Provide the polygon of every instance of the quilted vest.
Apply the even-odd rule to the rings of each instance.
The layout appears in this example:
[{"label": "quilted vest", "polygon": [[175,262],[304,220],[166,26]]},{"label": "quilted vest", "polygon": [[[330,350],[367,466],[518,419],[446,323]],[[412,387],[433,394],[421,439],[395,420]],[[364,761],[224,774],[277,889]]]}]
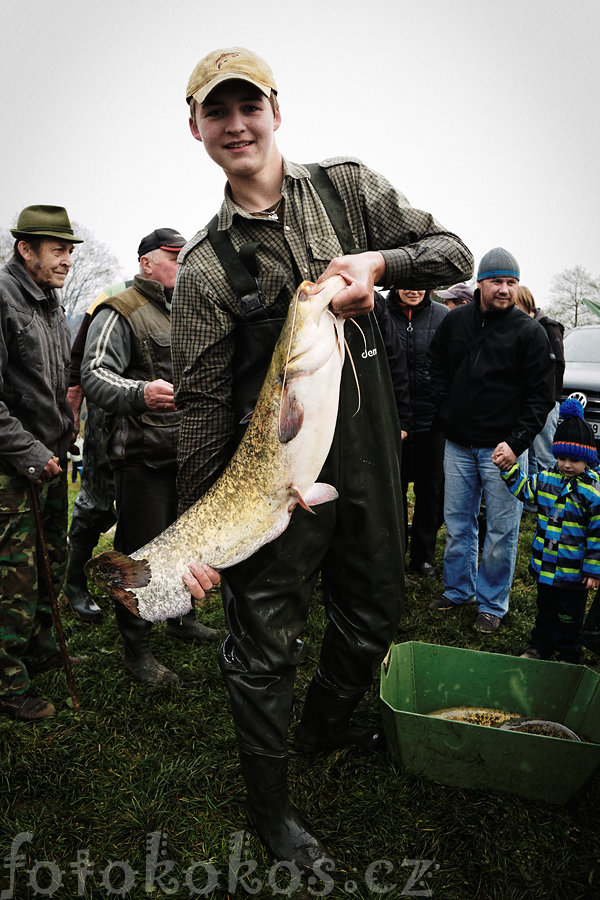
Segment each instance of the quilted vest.
[{"label": "quilted vest", "polygon": [[[131,361],[123,376],[136,380],[149,381],[160,379],[172,382],[172,371],[170,341],[170,314],[164,303],[164,293],[158,283],[135,278],[134,285],[116,296],[107,298],[102,305],[112,308],[118,312],[127,320],[133,334]],[[176,463],[180,412],[153,412],[148,410],[134,415],[106,414],[105,422],[108,456],[113,466],[118,466],[130,461],[142,461],[154,469]],[[137,290],[140,285],[147,293]]]}]

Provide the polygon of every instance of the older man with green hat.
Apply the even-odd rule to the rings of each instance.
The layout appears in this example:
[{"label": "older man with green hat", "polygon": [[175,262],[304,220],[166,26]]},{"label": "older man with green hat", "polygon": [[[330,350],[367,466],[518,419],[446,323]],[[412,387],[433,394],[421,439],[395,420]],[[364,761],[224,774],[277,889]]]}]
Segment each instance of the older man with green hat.
[{"label": "older man with green hat", "polygon": [[53,632],[50,602],[36,546],[36,529],[31,503],[31,484],[38,491],[55,592],[60,589],[66,562],[67,498],[66,456],[72,434],[73,416],[66,398],[70,351],[69,329],[56,290],[62,288],[72,264],[74,245],[83,241],[75,235],[65,208],[38,204],[24,209],[11,233],[15,238],[14,255],[0,272],[0,512],[0,712],[23,721],[35,721],[55,714],[54,705],[37,694],[30,684],[32,674],[61,664]]}]

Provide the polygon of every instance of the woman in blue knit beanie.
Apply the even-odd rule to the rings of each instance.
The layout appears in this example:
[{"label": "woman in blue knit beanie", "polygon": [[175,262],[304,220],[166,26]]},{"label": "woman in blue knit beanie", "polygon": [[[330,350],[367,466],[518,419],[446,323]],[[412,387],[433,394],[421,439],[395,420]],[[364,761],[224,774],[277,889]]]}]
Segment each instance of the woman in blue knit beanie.
[{"label": "woman in blue knit beanie", "polygon": [[584,419],[583,407],[579,401],[569,397],[561,406],[552,451],[557,461],[555,466],[528,478],[515,464],[501,474],[508,488],[519,500],[536,506],[538,519],[529,568],[537,582],[537,615],[528,648],[521,656],[534,659],[550,659],[556,651],[559,661],[579,663],[581,654],[580,633],[585,611],[588,590],[600,587],[600,478],[596,469],[598,460],[593,432]]}]

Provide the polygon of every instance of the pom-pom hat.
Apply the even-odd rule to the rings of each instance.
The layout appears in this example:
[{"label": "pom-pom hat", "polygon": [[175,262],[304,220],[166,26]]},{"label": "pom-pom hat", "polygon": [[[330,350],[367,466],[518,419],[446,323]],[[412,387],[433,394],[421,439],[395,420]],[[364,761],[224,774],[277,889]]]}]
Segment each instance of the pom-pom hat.
[{"label": "pom-pom hat", "polygon": [[556,430],[552,450],[554,457],[567,457],[577,460],[585,461],[588,465],[597,465],[598,459],[593,432],[590,426],[584,419],[584,408],[580,401],[574,398],[569,398],[561,404],[559,412],[560,420]]}]

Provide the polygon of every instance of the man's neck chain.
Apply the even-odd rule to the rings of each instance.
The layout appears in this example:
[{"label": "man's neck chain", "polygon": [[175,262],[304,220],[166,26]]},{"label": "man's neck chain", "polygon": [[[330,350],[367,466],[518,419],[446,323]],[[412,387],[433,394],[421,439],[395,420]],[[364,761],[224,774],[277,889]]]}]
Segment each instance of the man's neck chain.
[{"label": "man's neck chain", "polygon": [[254,217],[267,219],[273,221],[281,221],[283,199],[282,195],[277,202],[264,210],[258,211],[254,211],[247,208],[237,201],[238,205],[247,212]]}]

